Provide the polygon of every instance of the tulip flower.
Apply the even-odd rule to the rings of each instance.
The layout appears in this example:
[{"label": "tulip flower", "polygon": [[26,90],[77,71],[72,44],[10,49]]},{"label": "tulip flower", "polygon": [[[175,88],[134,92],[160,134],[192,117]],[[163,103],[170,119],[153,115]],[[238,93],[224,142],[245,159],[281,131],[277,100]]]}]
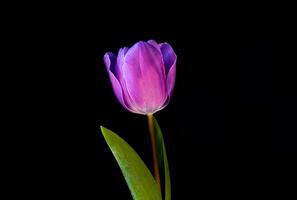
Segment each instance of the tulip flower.
[{"label": "tulip flower", "polygon": [[[104,56],[104,60],[111,82],[114,92],[121,105],[131,112],[148,116],[148,124],[152,147],[153,165],[155,181],[144,163],[128,144],[113,132],[103,127],[101,129],[104,137],[112,151],[122,171],[134,199],[147,199],[162,200],[161,191],[164,186],[164,195],[166,200],[170,200],[170,195],[171,187],[168,163],[166,153],[164,140],[159,126],[156,120],[153,116],[154,113],[164,108],[169,102],[172,95],[175,83],[176,73],[176,61],[177,57],[171,46],[167,43],[156,43],[153,39],[146,42],[142,41],[136,43],[130,48],[125,47],[120,49],[117,56],[108,51]],[[162,169],[161,174],[158,172]],[[163,175],[163,179],[159,176]]]},{"label": "tulip flower", "polygon": [[111,82],[115,94],[121,105],[131,112],[145,115],[154,113],[164,108],[168,104],[173,92],[176,74],[176,55],[169,43],[163,43],[157,44],[153,39],[146,42],[142,41],[138,42],[130,48],[125,47],[120,49],[117,56],[110,52],[107,52],[104,56],[104,60]]}]

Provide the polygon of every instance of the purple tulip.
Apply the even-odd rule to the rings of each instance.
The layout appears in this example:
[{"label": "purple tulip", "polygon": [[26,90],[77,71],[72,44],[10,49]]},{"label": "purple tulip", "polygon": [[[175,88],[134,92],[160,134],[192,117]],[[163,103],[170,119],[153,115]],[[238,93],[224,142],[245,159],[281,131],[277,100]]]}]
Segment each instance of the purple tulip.
[{"label": "purple tulip", "polygon": [[164,108],[168,104],[173,92],[176,74],[176,60],[177,56],[171,46],[167,43],[163,43],[157,44],[154,40],[150,40],[147,42],[140,41],[130,48],[124,47],[119,50],[117,57],[112,53],[108,52],[104,55],[104,61],[107,68],[114,92],[120,103],[129,111],[140,114],[152,114]]}]

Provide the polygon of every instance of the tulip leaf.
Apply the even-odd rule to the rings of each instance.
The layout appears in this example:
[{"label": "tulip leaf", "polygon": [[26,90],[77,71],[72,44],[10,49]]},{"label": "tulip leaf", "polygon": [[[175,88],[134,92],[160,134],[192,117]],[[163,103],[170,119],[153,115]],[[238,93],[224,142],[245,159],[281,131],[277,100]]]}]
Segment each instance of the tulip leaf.
[{"label": "tulip leaf", "polygon": [[159,125],[155,117],[154,118],[154,129],[157,147],[158,155],[158,160],[159,170],[163,175],[163,179],[164,183],[162,185],[164,188],[165,200],[170,200],[171,198],[171,185],[169,169],[168,161],[166,151],[165,144],[161,130]]},{"label": "tulip leaf", "polygon": [[132,147],[120,137],[112,131],[101,126],[101,130],[105,139],[115,158],[120,168],[129,188],[131,193],[134,200],[162,200],[161,192],[157,184],[149,170],[138,154],[134,151]]}]

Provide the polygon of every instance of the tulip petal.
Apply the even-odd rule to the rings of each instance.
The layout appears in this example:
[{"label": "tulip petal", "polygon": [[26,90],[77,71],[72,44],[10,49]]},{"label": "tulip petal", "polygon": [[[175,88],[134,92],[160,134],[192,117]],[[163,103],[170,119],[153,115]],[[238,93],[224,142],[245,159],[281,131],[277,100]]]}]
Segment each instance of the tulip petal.
[{"label": "tulip petal", "polygon": [[122,67],[124,64],[124,57],[126,53],[129,49],[130,48],[125,47],[123,48],[121,48],[118,53],[117,58],[117,65],[116,76],[119,81],[122,82],[121,79],[123,78]]},{"label": "tulip petal", "polygon": [[112,87],[116,96],[118,100],[121,104],[124,107],[128,110],[132,112],[135,112],[127,106],[125,102],[122,88],[120,83],[116,77],[111,69],[113,69],[113,71],[116,67],[116,59],[114,54],[109,52],[104,55],[104,60],[109,76],[111,81]]},{"label": "tulip petal", "polygon": [[116,59],[115,55],[111,52],[107,52],[106,54],[105,52],[104,58],[104,62],[106,67],[108,71],[114,72],[115,64],[116,66]]},{"label": "tulip petal", "polygon": [[124,65],[124,61],[125,55],[129,49],[130,48],[125,47],[123,48],[121,48],[118,53],[117,60],[116,73],[116,77],[120,83],[120,84],[122,88],[124,103],[125,101],[126,106],[130,108],[130,110],[134,110],[132,111],[136,113],[142,114],[135,106],[135,104],[131,98],[127,90],[126,82],[124,78],[123,69],[122,69]]},{"label": "tulip petal", "polygon": [[166,83],[167,87],[167,91],[169,98],[172,96],[173,90],[175,85],[176,75],[176,61],[174,61],[174,63],[170,69],[167,75]]},{"label": "tulip petal", "polygon": [[166,73],[167,75],[170,69],[174,64],[176,61],[177,56],[176,55],[173,49],[170,44],[166,43],[162,43],[161,45],[160,43],[160,47],[162,54],[164,63],[166,71]]},{"label": "tulip petal", "polygon": [[159,44],[154,40],[150,40],[146,42],[153,46],[159,51],[161,52]]},{"label": "tulip petal", "polygon": [[140,110],[145,114],[149,113],[154,111],[163,105],[166,100],[167,96],[166,91],[165,72],[162,57],[159,51],[151,45],[147,43],[143,42],[137,42],[133,47],[129,49],[125,56],[125,61],[124,65],[122,69],[125,77],[125,81],[127,86],[127,90],[132,100],[138,108]]},{"label": "tulip petal", "polygon": [[177,57],[172,47],[167,43],[163,43],[159,45],[163,56],[163,59],[166,71],[167,79],[166,77],[167,92],[169,97],[173,96],[172,95],[175,83],[176,75],[176,61]]}]

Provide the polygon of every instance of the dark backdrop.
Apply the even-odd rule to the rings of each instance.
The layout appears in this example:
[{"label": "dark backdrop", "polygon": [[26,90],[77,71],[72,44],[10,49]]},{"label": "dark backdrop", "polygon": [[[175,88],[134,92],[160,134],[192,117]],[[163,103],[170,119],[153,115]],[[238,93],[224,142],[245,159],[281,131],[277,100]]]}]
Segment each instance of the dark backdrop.
[{"label": "dark backdrop", "polygon": [[152,159],[146,117],[127,112],[116,100],[103,61],[103,54],[108,51],[116,53],[119,48],[132,45],[141,40],[154,39],[158,42],[167,42],[172,45],[177,55],[177,76],[174,96],[167,107],[155,114],[163,131],[168,153],[172,182],[172,199],[205,199],[204,196],[212,197],[216,196],[241,199],[247,196],[252,197],[278,193],[284,185],[285,191],[292,191],[294,184],[289,183],[295,180],[297,144],[297,115],[296,74],[294,69],[296,65],[294,50],[295,39],[287,24],[276,25],[273,21],[261,20],[239,19],[230,24],[227,19],[218,17],[199,18],[194,13],[190,22],[186,19],[166,22],[157,25],[148,20],[142,27],[135,23],[111,25],[103,30],[99,25],[95,27],[95,32],[98,36],[93,42],[94,47],[95,107],[96,134],[94,159],[96,164],[95,183],[98,195],[108,195],[108,199],[131,199],[128,188],[118,166],[100,132],[99,124],[109,128],[117,133],[129,143],[140,155],[151,169]]},{"label": "dark backdrop", "polygon": [[296,53],[295,10],[282,9],[278,1],[275,9],[266,4],[262,7],[242,2],[241,6],[222,2],[223,6],[210,1],[208,6],[203,5],[204,1],[174,5],[174,0],[163,6],[158,3],[140,1],[132,6],[123,1],[124,6],[110,0],[110,5],[98,5],[103,1],[96,1],[97,5],[84,5],[80,2],[41,4],[13,4],[10,8],[6,7],[2,26],[4,51],[12,56],[2,56],[8,62],[1,65],[2,90],[1,163],[3,187],[1,191],[24,197],[43,199],[48,198],[77,199],[123,200],[132,199],[121,172],[99,130],[100,124],[115,131],[131,145],[151,168],[152,159],[146,117],[127,112],[116,100],[103,61],[103,54],[108,51],[117,52],[120,47],[130,46],[141,40],[154,39],[158,42],[167,42],[172,45],[178,57],[176,86],[170,104],[155,115],[162,128],[167,148],[172,180],[172,200],[203,199],[242,199],[247,196],[252,199],[281,194],[278,199],[296,199],[283,197],[290,192],[296,196],[296,155],[297,151],[296,66]]}]

